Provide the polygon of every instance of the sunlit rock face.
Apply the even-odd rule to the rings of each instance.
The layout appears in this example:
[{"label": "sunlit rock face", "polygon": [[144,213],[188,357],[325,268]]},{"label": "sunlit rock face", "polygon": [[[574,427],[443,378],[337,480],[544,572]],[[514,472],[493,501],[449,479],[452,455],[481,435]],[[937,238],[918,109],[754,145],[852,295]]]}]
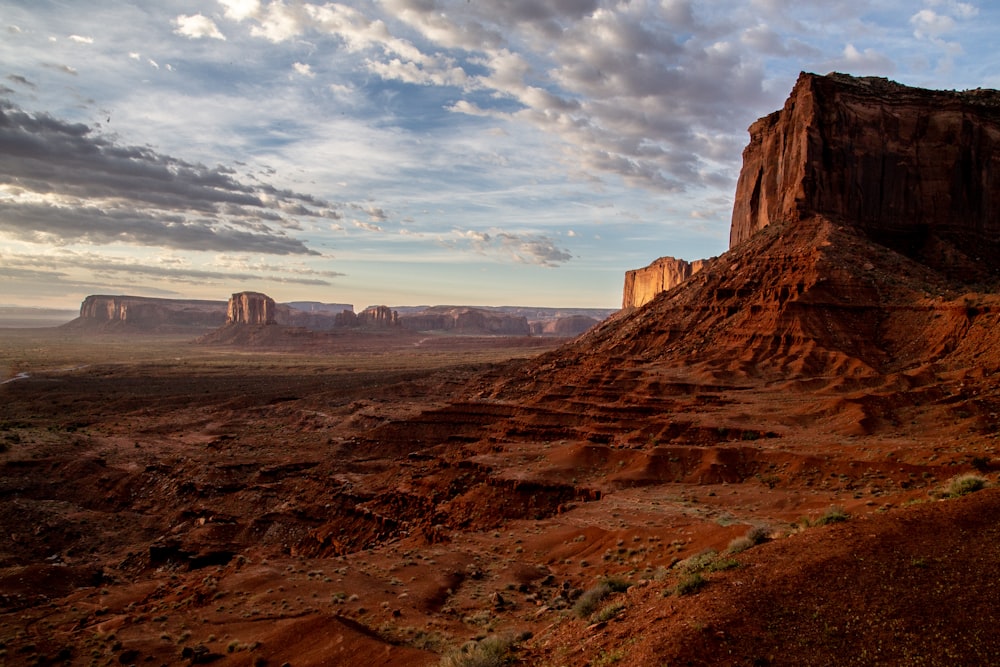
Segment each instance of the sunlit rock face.
[{"label": "sunlit rock face", "polygon": [[782,109],[752,123],[735,196],[729,247],[735,247],[772,222],[804,219],[818,214],[862,229],[879,242],[926,261],[946,250],[995,266],[1000,265],[1000,131],[1000,92],[980,89],[962,92],[922,90],[875,77],[857,78],[841,74],[818,75],[802,73]]},{"label": "sunlit rock face", "polygon": [[639,307],[649,302],[659,294],[680,284],[707,266],[712,260],[696,260],[692,262],[671,257],[662,257],[652,262],[648,267],[626,271],[622,305],[623,309]]},{"label": "sunlit rock face", "polygon": [[227,312],[227,324],[260,324],[267,325],[276,324],[276,318],[277,308],[274,300],[266,295],[258,292],[240,292],[232,295],[229,301]]}]

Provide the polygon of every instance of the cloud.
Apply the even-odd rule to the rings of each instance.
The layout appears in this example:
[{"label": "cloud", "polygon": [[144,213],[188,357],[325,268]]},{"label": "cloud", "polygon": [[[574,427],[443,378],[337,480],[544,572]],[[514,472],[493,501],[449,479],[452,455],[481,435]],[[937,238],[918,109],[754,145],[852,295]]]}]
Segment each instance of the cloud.
[{"label": "cloud", "polygon": [[467,248],[479,254],[491,256],[514,261],[518,263],[554,267],[571,260],[573,256],[566,250],[558,247],[552,239],[545,235],[516,233],[503,230],[493,230],[486,232],[475,230],[455,230],[451,239],[441,239],[441,246],[458,249]]},{"label": "cloud", "polygon": [[209,38],[226,41],[226,37],[211,19],[199,13],[194,15],[178,15],[175,20],[176,28],[175,33],[192,39]]},{"label": "cloud", "polygon": [[367,222],[358,221],[354,221],[355,227],[368,231],[379,233],[384,232],[383,228],[376,224]]},{"label": "cloud", "polygon": [[299,62],[293,63],[293,68],[297,74],[309,78],[314,78],[315,74],[312,70],[311,65]]},{"label": "cloud", "polygon": [[24,255],[0,253],[0,274],[13,279],[47,281],[68,276],[81,270],[87,271],[100,280],[117,281],[143,279],[162,280],[175,283],[228,285],[233,281],[252,281],[324,286],[332,285],[329,279],[347,275],[336,271],[318,271],[313,269],[267,265],[245,266],[241,270],[226,266],[216,269],[202,269],[185,265],[181,261],[173,262],[176,266],[166,266],[163,262],[155,263],[144,262],[131,258],[116,257],[111,255],[67,251],[57,255]]},{"label": "cloud", "polygon": [[84,44],[93,44],[94,40],[92,37],[73,34],[68,37],[69,40],[77,43]]},{"label": "cloud", "polygon": [[249,185],[237,181],[231,168],[212,168],[163,155],[150,148],[119,144],[82,124],[66,123],[46,114],[30,114],[8,103],[0,103],[0,193],[6,191],[7,197],[0,200],[0,229],[13,237],[34,242],[124,243],[201,250],[239,250],[275,254],[316,254],[302,242],[287,235],[282,229],[295,229],[299,224],[292,216],[328,218],[336,215],[330,202],[265,183]]},{"label": "cloud", "polygon": [[35,84],[23,76],[14,74],[7,75],[8,80],[16,84],[30,88],[36,88]]},{"label": "cloud", "polygon": [[934,38],[946,33],[952,32],[955,28],[955,21],[951,17],[940,14],[930,9],[922,9],[911,17],[910,22],[914,27],[914,35],[919,38],[923,38],[927,37]]}]

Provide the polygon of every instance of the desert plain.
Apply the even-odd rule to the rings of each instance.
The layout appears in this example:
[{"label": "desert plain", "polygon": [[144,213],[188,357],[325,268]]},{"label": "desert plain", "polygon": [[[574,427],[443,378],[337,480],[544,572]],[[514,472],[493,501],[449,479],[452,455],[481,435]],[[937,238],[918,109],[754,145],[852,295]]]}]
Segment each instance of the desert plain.
[{"label": "desert plain", "polygon": [[[957,373],[914,391],[899,377],[822,391],[771,381],[724,383],[658,364],[619,370],[581,387],[578,368],[564,369],[565,385],[539,393],[534,378],[559,361],[561,340],[541,338],[345,335],[325,349],[255,349],[198,345],[185,336],[78,335],[54,328],[0,330],[3,351],[2,490],[1,650],[5,664],[435,665],[440,664],[636,665],[649,664],[986,664],[998,653],[993,582],[998,572],[996,511],[1000,495],[994,488],[947,500],[949,479],[971,472],[994,483],[996,391],[986,377]],[[510,398],[510,377],[518,378],[520,400]]]}]

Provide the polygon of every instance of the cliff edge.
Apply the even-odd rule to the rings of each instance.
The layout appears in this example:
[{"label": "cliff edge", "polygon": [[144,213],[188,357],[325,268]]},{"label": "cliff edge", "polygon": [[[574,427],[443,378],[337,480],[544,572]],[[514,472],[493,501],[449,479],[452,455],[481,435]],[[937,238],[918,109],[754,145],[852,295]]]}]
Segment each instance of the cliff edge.
[{"label": "cliff edge", "polygon": [[960,278],[980,278],[983,271],[1000,263],[1000,91],[978,89],[964,92],[923,90],[875,77],[859,78],[836,73],[823,76],[802,72],[782,109],[752,123],[735,196],[729,247],[738,246],[764,227],[776,221],[797,221],[816,214],[860,228],[878,242]]}]

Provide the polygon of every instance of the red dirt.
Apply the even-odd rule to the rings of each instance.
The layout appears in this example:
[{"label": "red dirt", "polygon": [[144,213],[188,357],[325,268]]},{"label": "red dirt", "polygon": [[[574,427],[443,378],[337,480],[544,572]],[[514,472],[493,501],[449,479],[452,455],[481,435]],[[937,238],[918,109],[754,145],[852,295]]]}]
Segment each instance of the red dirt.
[{"label": "red dirt", "polygon": [[[686,284],[552,352],[548,339],[348,338],[326,348],[209,348],[155,338],[74,340],[53,332],[5,333],[5,366],[31,376],[0,385],[5,412],[0,431],[0,653],[10,664],[153,664],[430,665],[468,640],[511,632],[520,638],[510,658],[534,665],[757,664],[988,664],[999,653],[994,631],[1000,612],[991,589],[1000,562],[994,525],[1000,492],[992,488],[957,500],[937,501],[948,478],[977,469],[996,482],[1000,301],[993,286],[962,286],[826,220],[787,229],[775,224]],[[634,584],[600,603],[622,605],[604,622],[572,611],[581,595],[607,576]],[[685,597],[669,594],[705,550],[716,551],[703,588]],[[722,552],[752,527],[764,527],[771,540],[730,557]],[[851,515],[845,523],[803,528],[833,505]]]}]

